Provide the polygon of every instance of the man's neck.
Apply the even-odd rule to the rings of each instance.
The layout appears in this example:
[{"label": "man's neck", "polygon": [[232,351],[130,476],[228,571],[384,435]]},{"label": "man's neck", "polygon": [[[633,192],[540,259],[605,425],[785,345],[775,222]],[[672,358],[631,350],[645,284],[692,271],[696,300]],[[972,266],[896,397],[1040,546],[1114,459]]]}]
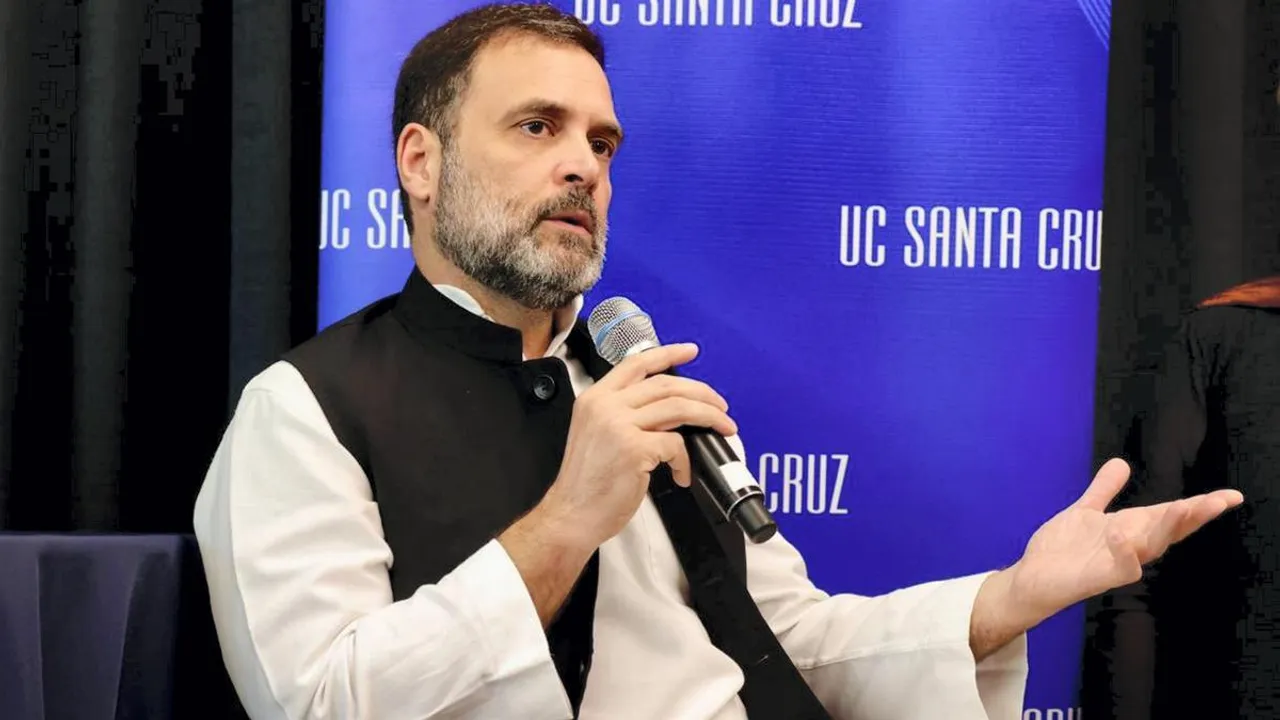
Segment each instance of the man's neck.
[{"label": "man's neck", "polygon": [[522,333],[523,355],[531,359],[544,357],[555,332],[553,312],[532,310],[492,291],[467,277],[468,284],[458,286],[473,296],[488,316],[496,323],[517,329]]},{"label": "man's neck", "polygon": [[432,243],[425,243],[428,247],[415,253],[415,259],[419,270],[432,285],[449,285],[459,288],[474,298],[486,315],[494,322],[520,331],[522,335],[524,356],[531,359],[544,357],[556,329],[554,325],[554,311],[533,310],[495,292],[467,275],[442,256]]}]

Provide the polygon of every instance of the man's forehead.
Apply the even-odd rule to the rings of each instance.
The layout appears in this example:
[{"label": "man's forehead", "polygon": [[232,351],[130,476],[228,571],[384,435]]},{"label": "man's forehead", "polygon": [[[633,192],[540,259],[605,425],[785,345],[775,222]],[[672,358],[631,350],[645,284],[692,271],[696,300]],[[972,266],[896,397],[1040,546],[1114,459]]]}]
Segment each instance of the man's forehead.
[{"label": "man's forehead", "polygon": [[472,103],[487,115],[505,112],[536,98],[553,103],[570,111],[584,113],[597,120],[615,121],[611,92],[606,75],[595,59],[585,50],[575,45],[555,42],[525,35],[498,38],[490,42],[478,53],[472,66],[463,100],[464,105]]}]

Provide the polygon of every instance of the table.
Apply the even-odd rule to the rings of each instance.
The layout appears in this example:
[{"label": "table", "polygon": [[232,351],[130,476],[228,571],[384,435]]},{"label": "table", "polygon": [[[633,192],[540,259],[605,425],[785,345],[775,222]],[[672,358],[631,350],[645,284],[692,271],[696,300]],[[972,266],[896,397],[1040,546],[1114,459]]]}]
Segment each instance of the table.
[{"label": "table", "polygon": [[210,614],[207,591],[194,538],[188,535],[133,535],[0,533],[0,718],[7,720],[151,720],[195,718],[245,719],[223,667]]}]

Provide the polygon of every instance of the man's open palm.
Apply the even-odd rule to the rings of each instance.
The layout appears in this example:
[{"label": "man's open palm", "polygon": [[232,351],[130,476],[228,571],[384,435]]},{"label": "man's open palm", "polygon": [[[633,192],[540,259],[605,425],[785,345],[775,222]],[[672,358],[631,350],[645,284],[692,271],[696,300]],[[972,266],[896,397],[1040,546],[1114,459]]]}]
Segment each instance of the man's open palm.
[{"label": "man's open palm", "polygon": [[1042,525],[1029,541],[1017,571],[1017,584],[1023,599],[1043,609],[1046,616],[1103,592],[1135,582],[1142,577],[1142,566],[1160,557],[1172,544],[1182,540],[1221,514],[1243,502],[1243,494],[1234,490],[1220,490],[1180,500],[1108,513],[1106,509],[1129,479],[1129,467],[1123,460],[1113,459],[1101,468],[1084,494],[1073,504]]}]

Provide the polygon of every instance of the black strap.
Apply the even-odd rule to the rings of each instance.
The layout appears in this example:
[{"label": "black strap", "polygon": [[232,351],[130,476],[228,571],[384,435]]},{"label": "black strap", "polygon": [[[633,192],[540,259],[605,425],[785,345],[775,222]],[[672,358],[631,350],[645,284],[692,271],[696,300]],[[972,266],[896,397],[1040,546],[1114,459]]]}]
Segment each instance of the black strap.
[{"label": "black strap", "polygon": [[830,720],[830,716],[803,679],[761,614],[746,585],[745,578],[733,571],[730,561],[690,491],[673,484],[668,466],[662,465],[651,474],[650,494],[660,514],[689,583],[693,606],[715,646],[735,661],[744,673],[745,681],[739,695],[751,720]]},{"label": "black strap", "polygon": [[[649,492],[658,510],[690,585],[693,606],[714,645],[734,660],[744,673],[744,685],[739,695],[751,720],[830,720],[830,716],[819,702],[788,657],[760,612],[746,585],[744,558],[738,557],[736,564],[725,550],[693,491],[675,486],[667,465],[660,465],[651,475]],[[584,322],[579,321],[567,341],[572,351],[595,380],[602,378],[612,367],[596,353]]]}]

